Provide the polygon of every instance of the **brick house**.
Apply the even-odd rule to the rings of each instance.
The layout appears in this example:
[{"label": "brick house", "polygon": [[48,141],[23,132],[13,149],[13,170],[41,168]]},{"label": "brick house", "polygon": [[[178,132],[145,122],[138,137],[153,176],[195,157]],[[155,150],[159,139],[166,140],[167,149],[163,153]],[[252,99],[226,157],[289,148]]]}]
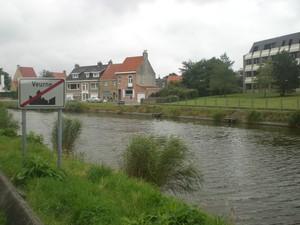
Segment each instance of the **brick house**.
[{"label": "brick house", "polygon": [[66,79],[66,95],[67,99],[72,99],[82,101],[86,101],[88,98],[93,97],[99,97],[99,81],[100,77],[104,72],[107,66],[108,65],[104,65],[100,62],[96,64],[98,65],[84,66],[79,66],[77,63],[74,68],[71,72]]},{"label": "brick house", "polygon": [[166,82],[166,85],[168,85],[172,83],[178,83],[182,81],[182,76],[176,74],[176,73],[172,73],[167,76],[165,77],[164,78]]},{"label": "brick house", "polygon": [[33,68],[31,67],[23,67],[19,65],[17,65],[17,69],[13,77],[11,85],[11,91],[17,91],[18,89],[18,80],[22,78],[36,78],[37,76]]},{"label": "brick house", "polygon": [[65,70],[62,72],[51,72],[51,76],[54,78],[59,79],[66,79],[66,71]]},{"label": "brick house", "polygon": [[147,51],[144,51],[142,56],[128,57],[126,58],[118,69],[115,73],[117,80],[117,87],[118,91],[117,95],[119,100],[123,101],[126,103],[140,103],[142,99],[148,98],[151,94],[158,91],[160,89],[156,86],[155,73],[148,59],[148,55]]},{"label": "brick house", "polygon": [[105,99],[109,101],[114,101],[118,100],[118,94],[117,96],[118,91],[117,82],[117,77],[115,73],[121,69],[122,64],[113,64],[112,61],[109,61],[109,62],[106,69],[100,78],[99,88],[100,96],[101,99]]}]

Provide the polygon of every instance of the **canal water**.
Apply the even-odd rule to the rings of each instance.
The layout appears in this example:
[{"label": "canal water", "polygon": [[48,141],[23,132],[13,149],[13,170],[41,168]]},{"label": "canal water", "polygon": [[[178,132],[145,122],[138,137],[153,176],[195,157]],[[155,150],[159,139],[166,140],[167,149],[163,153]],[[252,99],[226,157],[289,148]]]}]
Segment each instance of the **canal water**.
[{"label": "canal water", "polygon": [[[291,225],[300,224],[300,133],[279,127],[257,128],[218,126],[198,122],[159,120],[132,117],[94,114],[68,114],[68,116],[81,120],[83,124],[82,133],[76,144],[76,152],[83,154],[85,160],[96,163],[102,163],[115,168],[119,167],[122,153],[126,147],[130,138],[135,134],[175,135],[185,140],[192,152],[197,167],[201,170],[204,180],[200,189],[191,193],[175,193],[176,197],[181,198],[210,212],[221,216],[233,218],[236,225]],[[27,114],[27,123],[28,129],[43,135],[46,143],[51,146],[50,140],[51,130],[58,113],[42,113],[30,111]],[[21,116],[19,111],[12,111],[15,118],[19,120]]]}]

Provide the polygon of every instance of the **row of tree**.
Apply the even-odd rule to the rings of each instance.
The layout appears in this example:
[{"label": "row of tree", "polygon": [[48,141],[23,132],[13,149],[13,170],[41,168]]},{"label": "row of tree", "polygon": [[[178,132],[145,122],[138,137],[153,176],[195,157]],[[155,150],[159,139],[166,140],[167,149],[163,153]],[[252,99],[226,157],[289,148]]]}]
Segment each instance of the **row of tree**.
[{"label": "row of tree", "polygon": [[295,89],[299,87],[300,73],[300,67],[295,59],[287,52],[283,52],[274,56],[272,60],[268,60],[263,66],[262,64],[258,72],[256,78],[256,83],[260,89],[264,91],[264,95],[266,96],[267,90],[275,89],[279,92],[281,96],[285,96],[286,93],[294,91]]}]

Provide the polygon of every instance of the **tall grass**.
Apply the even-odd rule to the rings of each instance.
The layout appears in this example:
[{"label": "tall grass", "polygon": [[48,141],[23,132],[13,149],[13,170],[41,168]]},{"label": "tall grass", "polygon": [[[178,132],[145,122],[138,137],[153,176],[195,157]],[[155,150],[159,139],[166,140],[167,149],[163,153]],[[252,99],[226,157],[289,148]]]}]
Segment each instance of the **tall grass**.
[{"label": "tall grass", "polygon": [[[65,117],[63,117],[62,124],[63,124],[62,135],[62,146],[64,153],[69,154],[73,153],[75,142],[78,138],[81,132],[82,125],[80,121],[77,119],[73,119]],[[57,133],[58,121],[56,121],[54,126],[52,130],[52,143],[54,148],[58,147],[57,146]]]},{"label": "tall grass", "polygon": [[170,137],[160,137],[156,138],[152,136],[144,136],[140,135],[132,138],[123,156],[123,165],[125,173],[132,177],[137,177],[165,189],[178,190],[185,190],[187,191],[195,189],[199,183],[201,177],[199,173],[188,160],[188,149],[184,142],[178,138],[172,136]]},{"label": "tall grass", "polygon": [[6,108],[0,106],[0,134],[7,136],[11,136],[9,137],[15,136],[17,135],[17,131],[19,127],[18,122],[14,120],[12,116],[8,111]]},{"label": "tall grass", "polygon": [[295,111],[297,112],[293,112],[289,117],[289,127],[300,128],[300,111]]}]

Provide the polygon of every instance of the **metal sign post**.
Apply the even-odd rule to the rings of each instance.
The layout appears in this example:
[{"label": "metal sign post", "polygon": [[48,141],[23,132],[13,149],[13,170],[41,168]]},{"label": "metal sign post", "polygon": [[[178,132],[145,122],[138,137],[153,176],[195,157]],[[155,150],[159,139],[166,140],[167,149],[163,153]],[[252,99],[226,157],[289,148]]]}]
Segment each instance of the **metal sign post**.
[{"label": "metal sign post", "polygon": [[24,109],[22,109],[22,153],[23,161],[25,160],[27,149],[27,141],[26,126],[26,110]]},{"label": "metal sign post", "polygon": [[22,154],[25,159],[27,151],[26,148],[27,143],[26,136],[26,109],[58,109],[57,140],[57,165],[60,169],[61,165],[62,153],[62,110],[65,105],[65,79],[43,78],[38,78],[34,79],[19,79],[19,108],[22,109]]},{"label": "metal sign post", "polygon": [[61,168],[62,149],[62,109],[59,109],[58,112],[58,116],[57,137],[57,167],[60,168]]}]

